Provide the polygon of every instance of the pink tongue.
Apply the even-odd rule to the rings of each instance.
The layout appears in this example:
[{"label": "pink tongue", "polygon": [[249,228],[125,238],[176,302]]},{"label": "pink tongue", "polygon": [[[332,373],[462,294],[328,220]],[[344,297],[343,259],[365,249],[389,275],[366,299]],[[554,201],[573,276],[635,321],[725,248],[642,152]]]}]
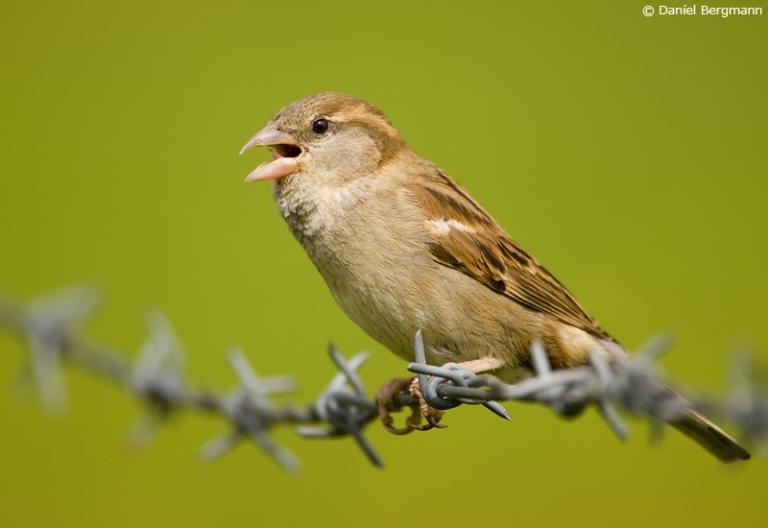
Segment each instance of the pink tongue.
[{"label": "pink tongue", "polygon": [[271,150],[273,151],[270,151],[272,159],[274,160],[283,157],[277,151]]}]

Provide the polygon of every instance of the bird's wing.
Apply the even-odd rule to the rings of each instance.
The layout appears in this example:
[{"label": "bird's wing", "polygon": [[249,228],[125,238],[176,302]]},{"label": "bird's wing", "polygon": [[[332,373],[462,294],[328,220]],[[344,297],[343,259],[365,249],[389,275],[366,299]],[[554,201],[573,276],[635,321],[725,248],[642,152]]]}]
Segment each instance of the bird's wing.
[{"label": "bird's wing", "polygon": [[430,236],[429,248],[436,261],[443,265],[459,270],[495,291],[532,310],[550,315],[565,323],[602,338],[611,338],[557,279],[515,243],[482,207],[470,197],[468,193],[442,171],[437,170],[427,184],[411,183],[405,185],[405,189],[426,213]]}]

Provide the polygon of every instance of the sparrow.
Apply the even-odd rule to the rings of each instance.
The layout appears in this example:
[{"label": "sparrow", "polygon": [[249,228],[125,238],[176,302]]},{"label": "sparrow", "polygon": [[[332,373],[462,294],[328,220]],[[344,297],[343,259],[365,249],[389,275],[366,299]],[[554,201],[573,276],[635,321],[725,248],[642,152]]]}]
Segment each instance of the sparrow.
[{"label": "sparrow", "polygon": [[[553,368],[562,369],[588,364],[590,351],[597,351],[613,361],[621,345],[590,316],[563,284],[520,247],[469,193],[435,164],[414,153],[382,111],[362,99],[341,93],[323,92],[295,101],[282,109],[242,147],[241,154],[255,147],[269,147],[272,157],[247,175],[246,182],[273,180],[273,196],[279,212],[324,279],[334,299],[349,318],[380,343],[404,359],[413,360],[413,335],[421,329],[429,364],[455,363],[472,373],[491,373],[510,382],[532,375],[531,344],[538,339],[544,345]],[[750,458],[748,452],[719,427],[694,410],[670,423],[724,462]]]}]

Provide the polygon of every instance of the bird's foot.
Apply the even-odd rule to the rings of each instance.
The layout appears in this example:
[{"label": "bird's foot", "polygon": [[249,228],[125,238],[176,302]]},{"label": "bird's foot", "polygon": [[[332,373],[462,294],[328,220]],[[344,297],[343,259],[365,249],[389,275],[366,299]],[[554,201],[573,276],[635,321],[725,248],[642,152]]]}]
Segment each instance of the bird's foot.
[{"label": "bird's foot", "polygon": [[[377,405],[380,419],[385,429],[391,433],[400,435],[407,434],[415,430],[423,431],[431,429],[445,427],[439,423],[444,413],[429,406],[420,391],[417,378],[395,378],[378,390],[374,398]],[[405,421],[405,426],[401,428],[394,426],[394,420],[390,413],[400,410],[404,406],[411,408],[411,413]],[[411,395],[411,403],[406,405],[397,404],[394,396],[405,391]],[[426,420],[427,424],[422,424],[422,418]]]},{"label": "bird's foot", "polygon": [[444,411],[431,407],[423,396],[421,392],[418,378],[413,378],[408,389],[412,397],[416,399],[416,404],[418,404],[420,413],[428,423],[419,430],[428,430],[432,428],[445,428],[446,426],[439,423],[444,415]]}]

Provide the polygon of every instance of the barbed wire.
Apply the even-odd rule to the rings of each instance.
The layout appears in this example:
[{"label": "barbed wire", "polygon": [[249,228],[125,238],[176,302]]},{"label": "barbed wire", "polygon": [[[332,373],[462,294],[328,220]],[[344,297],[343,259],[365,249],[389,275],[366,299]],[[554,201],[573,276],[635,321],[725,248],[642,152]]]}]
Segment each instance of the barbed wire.
[{"label": "barbed wire", "polygon": [[[351,437],[371,463],[382,468],[383,462],[363,433],[380,415],[379,404],[367,397],[358,371],[369,356],[362,352],[347,359],[331,344],[328,352],[337,372],[320,395],[307,406],[276,405],[271,397],[295,391],[295,382],[289,377],[258,377],[242,349],[230,348],[228,357],[239,383],[227,393],[197,388],[187,381],[184,350],[168,319],[158,311],[147,315],[148,336],[133,362],[109,347],[97,345],[83,338],[80,330],[99,306],[99,296],[89,287],[75,285],[24,304],[0,296],[0,325],[27,343],[25,373],[33,381],[45,408],[54,412],[64,410],[68,396],[61,369],[66,365],[82,368],[117,384],[142,401],[147,411],[130,432],[132,444],[146,444],[170,416],[188,410],[220,416],[227,424],[229,431],[205,445],[199,453],[206,461],[219,457],[243,441],[250,441],[290,473],[300,469],[295,455],[272,440],[271,431],[278,425],[293,426],[296,433],[305,438]],[[422,399],[433,409],[446,410],[465,404],[480,404],[507,420],[510,416],[499,401],[535,402],[547,406],[566,419],[574,417],[593,405],[620,440],[626,438],[629,431],[618,410],[650,420],[657,432],[661,423],[680,417],[693,408],[702,409],[735,426],[744,442],[759,447],[768,443],[768,387],[752,362],[739,356],[731,368],[730,388],[724,399],[698,398],[695,403],[672,391],[657,373],[656,359],[671,346],[668,339],[654,339],[631,359],[622,351],[616,351],[612,362],[598,352],[590,355],[590,365],[553,371],[542,343],[536,341],[531,348],[534,376],[518,383],[508,385],[493,375],[475,375],[456,364],[428,365],[420,330],[414,338],[414,361],[407,367],[418,379],[418,391],[404,389],[393,395],[389,408],[418,407]]]}]

